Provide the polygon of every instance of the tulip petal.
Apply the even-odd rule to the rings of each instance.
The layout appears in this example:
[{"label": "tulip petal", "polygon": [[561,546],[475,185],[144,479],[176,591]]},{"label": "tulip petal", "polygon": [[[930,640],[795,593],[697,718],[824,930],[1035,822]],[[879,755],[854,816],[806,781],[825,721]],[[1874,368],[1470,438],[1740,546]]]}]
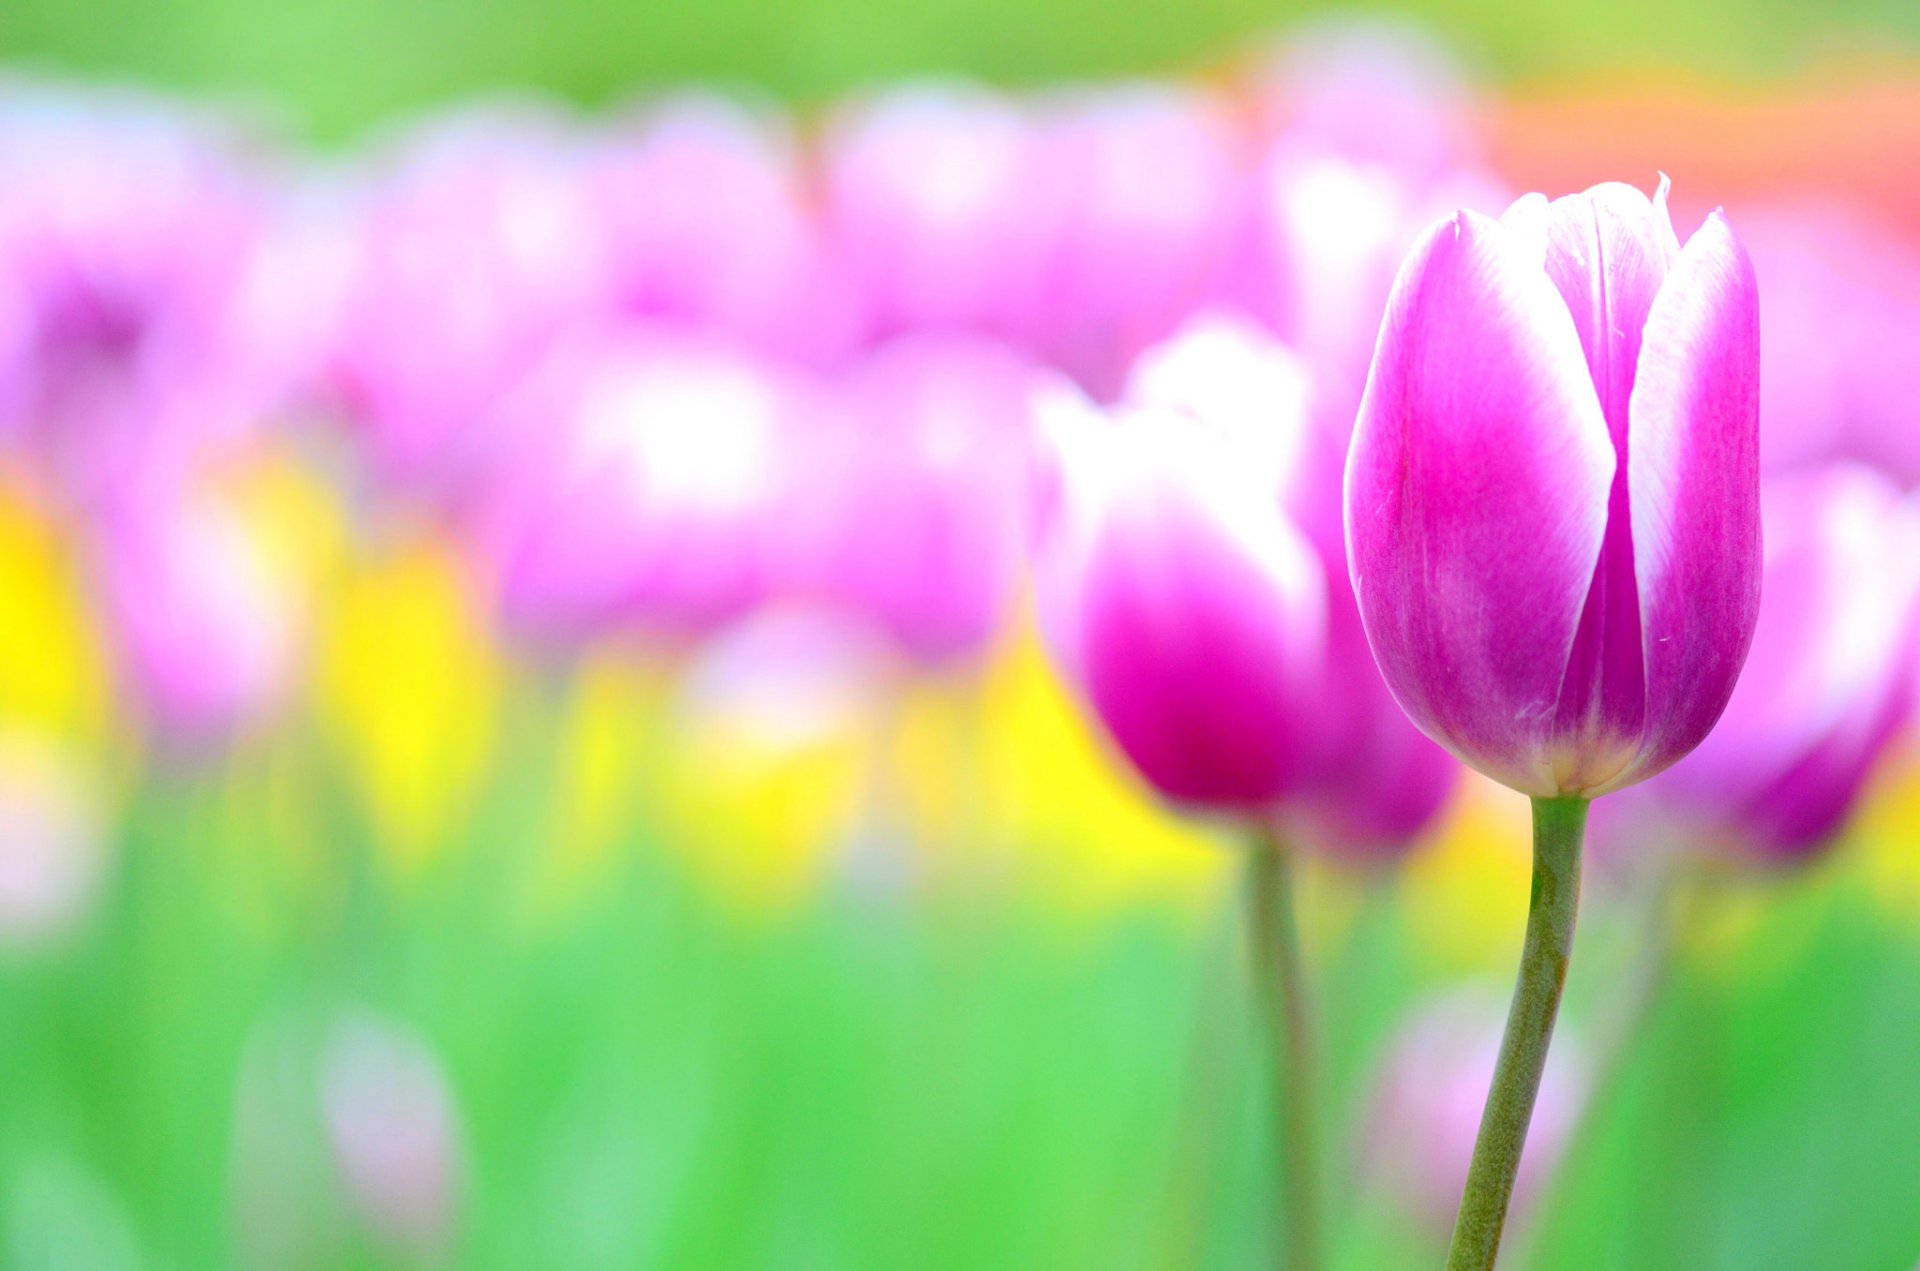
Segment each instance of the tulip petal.
[{"label": "tulip petal", "polygon": [[1758,457],[1758,293],[1750,259],[1717,210],[1684,247],[1649,314],[1630,406],[1629,490],[1646,674],[1647,718],[1640,756],[1615,785],[1658,773],[1698,744],[1719,719],[1744,662],[1758,611],[1762,565]]},{"label": "tulip petal", "polygon": [[1478,769],[1526,793],[1553,795],[1550,749],[1558,694],[1605,532],[1614,452],[1571,317],[1523,234],[1465,211],[1430,230],[1409,256],[1390,299],[1346,471],[1349,562],[1370,644],[1394,696],[1423,730]]}]

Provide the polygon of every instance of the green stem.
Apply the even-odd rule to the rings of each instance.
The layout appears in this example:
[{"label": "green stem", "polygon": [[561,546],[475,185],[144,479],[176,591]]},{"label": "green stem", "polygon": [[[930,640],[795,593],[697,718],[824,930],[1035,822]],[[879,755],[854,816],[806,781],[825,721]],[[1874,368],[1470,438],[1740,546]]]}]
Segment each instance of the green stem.
[{"label": "green stem", "polygon": [[1281,1203],[1287,1222],[1288,1265],[1295,1271],[1313,1271],[1320,1266],[1311,1052],[1303,971],[1295,920],[1293,852],[1271,828],[1261,827],[1250,849],[1247,878],[1247,926],[1255,1008],[1266,1046],[1278,1160],[1285,1162]]},{"label": "green stem", "polygon": [[1577,916],[1581,843],[1588,808],[1585,799],[1534,799],[1534,864],[1529,916],[1514,996],[1474,1150],[1447,1263],[1447,1271],[1492,1271],[1495,1261],[1564,986]]}]

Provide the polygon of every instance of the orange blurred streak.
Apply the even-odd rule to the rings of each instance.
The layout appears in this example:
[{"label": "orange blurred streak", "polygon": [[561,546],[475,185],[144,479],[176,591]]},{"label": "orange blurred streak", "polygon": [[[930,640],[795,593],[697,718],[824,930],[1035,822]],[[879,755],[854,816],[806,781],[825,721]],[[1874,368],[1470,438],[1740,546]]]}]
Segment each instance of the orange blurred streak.
[{"label": "orange blurred streak", "polygon": [[1884,219],[1889,228],[1920,240],[1920,62],[1889,58],[1869,65],[1826,69],[1792,84],[1739,87],[1671,76],[1611,77],[1605,85],[1513,90],[1485,119],[1490,160],[1520,188],[1560,194],[1612,179],[1650,187],[1656,169],[1673,177],[1678,227],[1717,204],[1810,195],[1845,199]]}]

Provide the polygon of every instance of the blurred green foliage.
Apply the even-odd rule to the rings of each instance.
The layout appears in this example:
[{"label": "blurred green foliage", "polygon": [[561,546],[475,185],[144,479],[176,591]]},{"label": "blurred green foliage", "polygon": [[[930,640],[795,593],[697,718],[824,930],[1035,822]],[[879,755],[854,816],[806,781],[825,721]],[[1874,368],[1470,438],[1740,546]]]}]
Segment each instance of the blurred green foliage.
[{"label": "blurred green foliage", "polygon": [[[1260,1265],[1270,1217],[1260,1117],[1238,993],[1231,907],[1198,929],[1158,911],[1077,923],[1006,890],[925,893],[846,884],[804,911],[775,919],[740,914],[699,891],[644,832],[576,906],[542,916],[527,901],[540,846],[537,776],[520,775],[490,792],[470,838],[423,877],[395,883],[342,803],[316,810],[326,857],[301,885],[230,785],[151,787],[135,802],[109,909],[61,955],[0,966],[0,1080],[13,1111],[0,1125],[0,1176],[8,1189],[51,1159],[91,1171],[126,1214],[152,1266],[226,1265],[236,1073],[262,1019],[360,1002],[416,1024],[446,1062],[469,1155],[458,1264],[484,1267],[1103,1268]],[[1920,1248],[1920,1102],[1912,1098],[1912,1057],[1920,1052],[1920,943],[1844,868],[1736,898],[1746,918],[1704,950],[1682,958],[1564,1179],[1527,1266],[1546,1271],[1905,1267]],[[1406,926],[1404,885],[1382,877],[1314,961],[1331,1081],[1323,1107],[1337,1269],[1437,1265],[1439,1247],[1361,1181],[1355,1152],[1371,1077],[1396,1020],[1440,980]],[[1569,998],[1570,1019],[1593,1019],[1624,980],[1631,926],[1603,896],[1590,906]],[[85,1251],[94,1216],[75,1206],[4,1215],[62,1252]],[[382,1266],[365,1251],[337,1265]]]},{"label": "blurred green foliage", "polygon": [[[911,73],[961,73],[1022,86],[1080,77],[1159,73],[1205,67],[1301,20],[1347,11],[1315,0],[920,0],[908,5],[875,0],[307,0],[167,0],[7,0],[0,8],[0,59],[76,73],[122,77],[255,100],[284,112],[304,134],[338,141],[383,118],[506,88],[543,91],[594,104],[664,85],[710,82],[760,89],[806,104]],[[1607,5],[1509,3],[1505,0],[1410,0],[1395,11],[1431,28],[1480,71],[1504,77],[1552,77],[1647,64],[1739,77],[1777,74],[1836,51],[1920,45],[1920,9],[1899,0],[1848,0],[1809,6],[1786,0],[1623,0]]]}]

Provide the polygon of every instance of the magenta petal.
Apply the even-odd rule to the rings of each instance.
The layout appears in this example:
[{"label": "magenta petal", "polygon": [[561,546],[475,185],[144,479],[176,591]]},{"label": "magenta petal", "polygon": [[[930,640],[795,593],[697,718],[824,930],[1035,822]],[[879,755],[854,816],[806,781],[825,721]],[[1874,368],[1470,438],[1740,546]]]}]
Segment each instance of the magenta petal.
[{"label": "magenta petal", "polygon": [[1598,186],[1537,209],[1537,228],[1543,235],[1543,266],[1566,303],[1578,331],[1616,455],[1605,542],[1570,659],[1558,706],[1563,788],[1586,788],[1611,779],[1635,755],[1643,730],[1646,698],[1627,477],[1629,403],[1648,314],[1678,248],[1665,208],[1665,181],[1653,201],[1632,186],[1615,183]]},{"label": "magenta petal", "polygon": [[1616,788],[1660,771],[1700,743],[1721,715],[1745,659],[1758,611],[1762,567],[1758,455],[1758,324],[1756,282],[1748,255],[1718,211],[1689,240],[1650,311],[1630,407],[1629,486],[1646,681],[1645,735],[1638,758],[1611,785]]},{"label": "magenta petal", "polygon": [[1565,305],[1521,234],[1485,217],[1464,212],[1430,230],[1413,251],[1393,288],[1346,473],[1349,561],[1368,639],[1390,689],[1418,726],[1475,767],[1527,794],[1557,794],[1551,755],[1556,702],[1606,528],[1606,503],[1616,461],[1578,337]]},{"label": "magenta petal", "polygon": [[1179,412],[1148,407],[1122,415],[1100,437],[1082,436],[1066,470],[1067,494],[1041,548],[1037,583],[1055,654],[1115,743],[1147,781],[1173,801],[1238,813],[1266,810],[1297,791],[1311,775],[1316,729],[1311,677],[1324,654],[1325,577],[1308,543],[1252,476],[1242,453]]}]

